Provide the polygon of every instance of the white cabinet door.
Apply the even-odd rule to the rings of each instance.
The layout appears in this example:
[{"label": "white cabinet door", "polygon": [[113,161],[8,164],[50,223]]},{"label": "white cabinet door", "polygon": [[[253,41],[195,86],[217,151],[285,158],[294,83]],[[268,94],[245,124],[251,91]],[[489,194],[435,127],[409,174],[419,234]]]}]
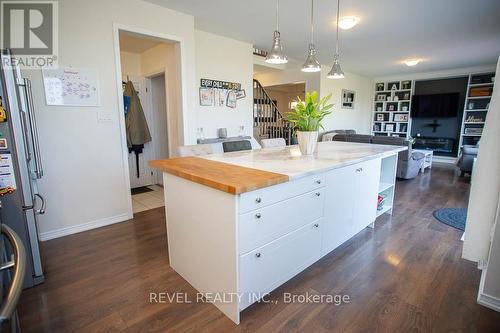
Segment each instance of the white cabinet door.
[{"label": "white cabinet door", "polygon": [[331,251],[354,235],[353,223],[352,222],[354,202],[357,194],[356,170],[357,166],[349,166],[333,170],[327,173],[326,177],[325,200],[324,226],[322,244],[322,253],[323,255]]},{"label": "white cabinet door", "polygon": [[326,176],[325,199],[325,223],[322,245],[322,254],[324,255],[331,251],[352,237],[374,221],[376,217],[376,211],[380,172],[380,158],[329,171]]},{"label": "white cabinet door", "polygon": [[353,202],[354,206],[353,213],[353,221],[354,235],[370,224],[375,221],[376,217],[377,200],[380,176],[380,171],[381,163],[380,159],[375,159],[358,164],[356,170],[357,193]]}]

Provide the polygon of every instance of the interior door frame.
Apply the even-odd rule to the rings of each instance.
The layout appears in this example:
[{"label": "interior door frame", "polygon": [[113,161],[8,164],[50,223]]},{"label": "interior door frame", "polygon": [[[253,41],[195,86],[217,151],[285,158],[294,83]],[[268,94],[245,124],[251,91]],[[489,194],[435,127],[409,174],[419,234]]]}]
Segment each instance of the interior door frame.
[{"label": "interior door frame", "polygon": [[[152,115],[155,123],[158,121],[157,115],[153,108],[153,100],[152,79],[161,76],[164,78],[165,90],[164,92],[165,96],[166,125],[167,129],[167,143],[168,157],[170,158],[172,155],[172,136],[171,125],[172,125],[169,112],[171,111],[169,108],[169,94],[167,78],[168,72],[167,74],[168,68],[163,68],[147,73],[144,76],[145,82],[148,89],[147,95],[149,107],[153,110]],[[161,175],[155,168],[153,171],[153,178],[157,183],[162,176],[162,172]],[[156,145],[153,145],[153,151],[156,159],[158,153],[156,149]],[[153,126],[153,138],[159,133],[156,133],[156,126]]]},{"label": "interior door frame", "polygon": [[167,42],[175,42],[179,43],[179,51],[178,55],[179,59],[181,80],[181,95],[182,111],[177,115],[180,122],[184,123],[184,116],[183,111],[186,110],[187,103],[186,96],[187,89],[186,82],[186,70],[187,66],[185,58],[186,48],[184,39],[179,36],[160,33],[137,27],[125,25],[118,23],[113,23],[113,40],[115,55],[115,65],[117,101],[118,105],[119,115],[120,138],[122,151],[122,167],[124,178],[124,185],[123,192],[127,201],[127,219],[133,218],[132,197],[130,194],[130,178],[128,160],[128,151],[126,135],[126,130],[124,110],[124,106],[122,89],[122,76],[120,50],[119,34],[121,31],[139,34],[165,40]]}]

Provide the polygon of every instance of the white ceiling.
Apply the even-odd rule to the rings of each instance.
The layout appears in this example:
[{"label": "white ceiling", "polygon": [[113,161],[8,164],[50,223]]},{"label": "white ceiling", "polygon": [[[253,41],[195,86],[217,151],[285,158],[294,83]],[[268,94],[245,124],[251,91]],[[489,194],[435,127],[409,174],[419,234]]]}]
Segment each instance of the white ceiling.
[{"label": "white ceiling", "polygon": [[[347,31],[341,30],[340,37],[341,62],[345,70],[368,76],[378,76],[441,70],[463,67],[496,64],[500,50],[500,0],[341,0],[340,16],[354,15],[360,17],[358,25]],[[275,25],[275,0],[146,0],[194,16],[196,28],[254,44],[256,47],[267,50],[271,46],[272,35]],[[310,15],[310,0],[281,0],[280,5],[280,29],[286,52],[289,57],[304,60],[309,39]],[[315,0],[315,23],[316,43],[320,61],[324,64],[331,64],[335,38],[336,0]],[[422,62],[412,69],[400,63],[404,59],[416,57],[423,58]]]}]

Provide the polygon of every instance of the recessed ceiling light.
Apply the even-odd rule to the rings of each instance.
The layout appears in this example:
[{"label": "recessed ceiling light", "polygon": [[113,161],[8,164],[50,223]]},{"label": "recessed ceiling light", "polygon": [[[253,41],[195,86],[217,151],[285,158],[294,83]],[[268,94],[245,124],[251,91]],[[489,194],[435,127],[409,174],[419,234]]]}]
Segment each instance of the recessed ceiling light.
[{"label": "recessed ceiling light", "polygon": [[339,27],[344,30],[346,30],[350,29],[356,25],[359,21],[359,20],[357,17],[353,16],[349,16],[345,17],[342,17],[339,21]]},{"label": "recessed ceiling light", "polygon": [[404,62],[406,65],[411,67],[416,65],[422,60],[418,59],[406,59],[408,60],[404,60]]}]

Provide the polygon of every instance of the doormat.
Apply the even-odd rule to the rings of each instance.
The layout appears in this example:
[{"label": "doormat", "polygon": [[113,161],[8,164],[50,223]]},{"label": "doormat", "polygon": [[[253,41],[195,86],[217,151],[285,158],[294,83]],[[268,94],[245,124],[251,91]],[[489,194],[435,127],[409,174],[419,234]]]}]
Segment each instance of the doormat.
[{"label": "doormat", "polygon": [[142,186],[144,187],[139,187],[131,189],[131,194],[134,195],[142,193],[150,192],[154,191],[153,190],[146,186]]},{"label": "doormat", "polygon": [[466,222],[467,210],[466,208],[441,208],[433,212],[434,217],[441,222],[448,225],[460,230],[464,231]]}]

